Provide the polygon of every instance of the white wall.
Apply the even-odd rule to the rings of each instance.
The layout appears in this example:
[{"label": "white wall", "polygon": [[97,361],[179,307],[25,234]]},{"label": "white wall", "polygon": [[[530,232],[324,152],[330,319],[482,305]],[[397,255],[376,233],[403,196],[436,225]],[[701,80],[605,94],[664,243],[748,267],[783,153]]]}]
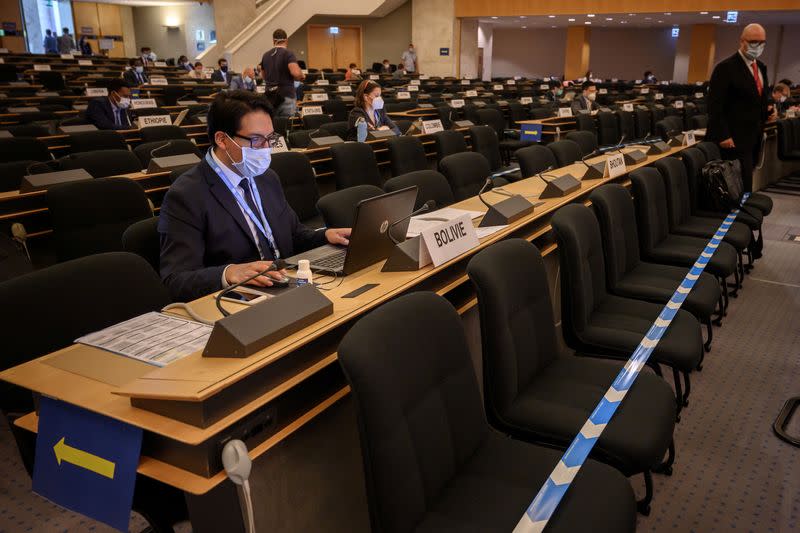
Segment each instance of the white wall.
[{"label": "white wall", "polygon": [[476,20],[463,20],[461,25],[460,44],[460,78],[476,78],[478,71],[478,37],[479,25]]},{"label": "white wall", "polygon": [[[198,55],[196,35],[197,30],[202,30],[204,34],[204,42],[208,45],[210,31],[215,29],[213,5],[207,4],[187,4],[158,7],[133,7],[133,20],[135,28],[135,41],[140,46],[150,46],[159,58],[177,58],[181,55],[186,55],[191,59]],[[172,23],[177,23],[178,29],[168,29],[164,26],[168,20]],[[213,57],[208,66],[215,66],[217,57]],[[219,3],[220,9],[224,9],[224,5]]]},{"label": "white wall", "polygon": [[479,24],[478,29],[478,47],[483,49],[482,79],[485,81],[491,80],[493,67],[493,34],[494,26],[491,24]]},{"label": "white wall", "polygon": [[562,28],[550,29],[527,29],[495,28],[493,33],[492,46],[492,77],[512,77],[517,75],[525,77],[538,77],[559,76],[563,75],[565,58],[566,30]]},{"label": "white wall", "polygon": [[634,28],[630,29],[592,28],[590,35],[590,55],[589,66],[595,76],[602,79],[616,78],[625,79],[641,79],[645,70],[651,70],[659,80],[670,80],[673,74],[677,39],[671,37],[671,28]]},{"label": "white wall", "polygon": [[[716,43],[714,65],[735,53],[739,47],[739,41],[743,26],[739,25],[718,25],[716,33]],[[776,70],[776,62],[778,45],[777,41],[778,33],[778,25],[774,26],[766,25],[765,29],[767,33],[767,45],[763,54],[759,59],[767,65],[768,80],[771,84],[774,80],[774,74]],[[798,50],[784,49],[781,56],[796,56]],[[789,31],[800,29],[787,27]]]},{"label": "white wall", "polygon": [[691,26],[680,27],[679,37],[676,40],[676,48],[672,79],[675,83],[687,83],[688,79],[688,71],[691,48]]}]

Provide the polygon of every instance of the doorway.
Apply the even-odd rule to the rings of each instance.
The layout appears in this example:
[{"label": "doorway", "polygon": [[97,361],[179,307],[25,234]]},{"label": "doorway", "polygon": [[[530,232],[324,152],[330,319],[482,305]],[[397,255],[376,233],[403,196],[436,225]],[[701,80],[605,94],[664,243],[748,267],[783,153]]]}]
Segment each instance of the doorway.
[{"label": "doorway", "polygon": [[362,60],[362,30],[360,26],[307,25],[308,43],[308,67],[321,69],[328,68],[335,70],[348,68],[350,63],[354,63],[363,69]]}]

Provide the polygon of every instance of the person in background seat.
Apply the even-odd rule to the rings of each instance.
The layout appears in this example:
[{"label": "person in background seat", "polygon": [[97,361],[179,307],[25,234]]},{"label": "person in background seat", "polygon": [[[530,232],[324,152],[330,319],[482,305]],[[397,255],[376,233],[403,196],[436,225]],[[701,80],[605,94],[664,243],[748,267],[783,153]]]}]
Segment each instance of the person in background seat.
[{"label": "person in background seat", "polygon": [[394,131],[396,135],[401,135],[401,131],[386,113],[383,100],[381,96],[381,87],[376,82],[369,80],[363,80],[356,91],[354,106],[349,114],[347,140],[353,141],[357,139],[357,126],[359,119],[366,121],[368,131],[379,130],[390,130]]},{"label": "person in background seat", "polygon": [[591,112],[596,111],[600,108],[596,102],[597,91],[597,87],[595,82],[588,80],[583,82],[582,86],[582,94],[574,99],[571,105],[573,114],[576,115],[582,111],[586,111]]},{"label": "person in background seat", "polygon": [[256,88],[255,74],[253,67],[245,67],[241,75],[235,75],[231,80],[229,88],[230,91],[241,90],[255,92]]},{"label": "person in background seat", "polygon": [[137,87],[147,83],[149,83],[149,77],[145,71],[142,59],[137,57],[130,60],[130,69],[125,71],[123,74],[123,78],[128,85],[133,87]]},{"label": "person in background seat", "polygon": [[130,107],[131,90],[129,85],[122,79],[113,79],[108,85],[108,96],[100,97],[90,100],[85,115],[88,122],[101,130],[120,130],[135,129],[128,111]]}]

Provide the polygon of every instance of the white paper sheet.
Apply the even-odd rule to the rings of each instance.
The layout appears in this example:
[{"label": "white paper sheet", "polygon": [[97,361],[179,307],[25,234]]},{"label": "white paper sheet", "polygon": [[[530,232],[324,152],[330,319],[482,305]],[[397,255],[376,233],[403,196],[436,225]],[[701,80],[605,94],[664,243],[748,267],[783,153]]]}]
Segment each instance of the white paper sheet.
[{"label": "white paper sheet", "polygon": [[443,208],[435,211],[422,214],[411,218],[407,232],[407,238],[414,237],[418,235],[428,228],[441,224],[441,222],[453,220],[467,213],[473,220],[485,214],[484,212],[463,210],[452,208]]}]

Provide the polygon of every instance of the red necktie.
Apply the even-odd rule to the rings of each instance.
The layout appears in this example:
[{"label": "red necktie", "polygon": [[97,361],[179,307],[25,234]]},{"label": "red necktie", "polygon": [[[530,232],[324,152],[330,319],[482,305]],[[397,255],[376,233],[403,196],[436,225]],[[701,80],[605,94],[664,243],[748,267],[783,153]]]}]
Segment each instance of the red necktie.
[{"label": "red necktie", "polygon": [[759,96],[761,96],[763,88],[762,83],[760,79],[759,72],[756,61],[753,61],[752,66],[756,85]]}]

